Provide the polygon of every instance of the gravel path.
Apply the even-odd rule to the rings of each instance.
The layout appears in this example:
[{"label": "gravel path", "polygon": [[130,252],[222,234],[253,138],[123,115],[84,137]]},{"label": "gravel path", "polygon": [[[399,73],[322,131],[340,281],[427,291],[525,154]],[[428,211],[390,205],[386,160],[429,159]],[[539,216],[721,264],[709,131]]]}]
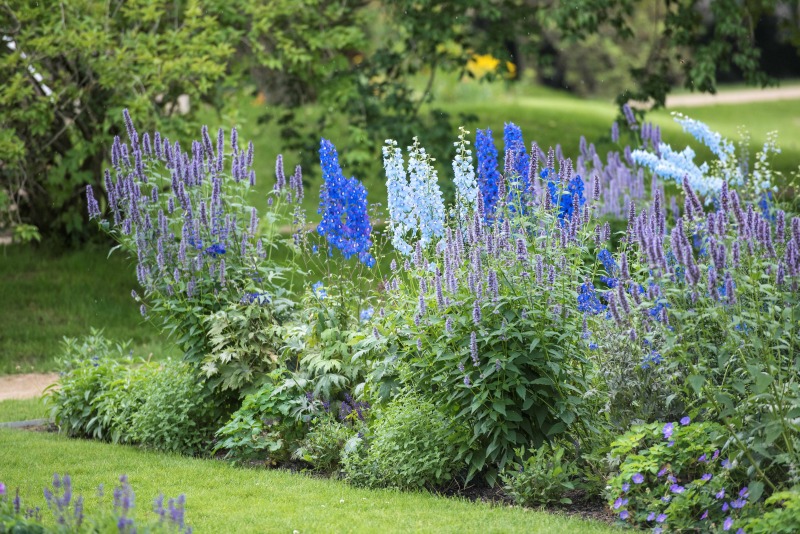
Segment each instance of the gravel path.
[{"label": "gravel path", "polygon": [[41,396],[45,388],[56,382],[59,377],[57,373],[34,373],[30,374],[18,374],[14,375],[0,376],[0,401],[12,399],[27,399]]},{"label": "gravel path", "polygon": [[698,107],[722,104],[739,104],[743,103],[800,99],[800,86],[794,85],[792,86],[761,89],[748,89],[724,91],[720,92],[715,95],[707,94],[692,94],[672,95],[667,97],[666,108],[685,107]]}]

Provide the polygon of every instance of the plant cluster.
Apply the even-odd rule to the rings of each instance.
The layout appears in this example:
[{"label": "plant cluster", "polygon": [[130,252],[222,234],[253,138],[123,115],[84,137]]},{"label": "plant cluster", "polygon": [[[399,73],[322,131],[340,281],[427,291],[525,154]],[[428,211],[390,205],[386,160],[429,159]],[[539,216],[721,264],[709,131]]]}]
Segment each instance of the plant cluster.
[{"label": "plant cluster", "polygon": [[44,498],[53,521],[43,521],[41,507],[28,508],[24,506],[17,489],[14,499],[10,498],[8,487],[0,481],[0,532],[14,533],[19,532],[42,534],[113,532],[132,534],[138,532],[152,534],[191,534],[192,528],[187,525],[185,514],[186,495],[166,499],[163,494],[154,499],[152,510],[158,518],[148,520],[135,517],[135,494],[126,475],[120,476],[118,486],[114,488],[112,495],[113,499],[110,509],[105,500],[103,485],[98,486],[97,494],[100,511],[92,515],[85,514],[85,498],[81,495],[73,495],[71,476],[54,474],[51,487],[44,488]]}]

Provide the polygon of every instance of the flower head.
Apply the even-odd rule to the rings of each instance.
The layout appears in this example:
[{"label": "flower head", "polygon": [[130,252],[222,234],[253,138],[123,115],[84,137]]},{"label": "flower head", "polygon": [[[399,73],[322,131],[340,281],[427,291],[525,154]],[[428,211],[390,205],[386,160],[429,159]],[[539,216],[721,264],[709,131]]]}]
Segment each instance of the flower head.
[{"label": "flower head", "polygon": [[632,481],[636,484],[641,484],[644,480],[644,476],[640,473],[635,473],[632,477]]}]

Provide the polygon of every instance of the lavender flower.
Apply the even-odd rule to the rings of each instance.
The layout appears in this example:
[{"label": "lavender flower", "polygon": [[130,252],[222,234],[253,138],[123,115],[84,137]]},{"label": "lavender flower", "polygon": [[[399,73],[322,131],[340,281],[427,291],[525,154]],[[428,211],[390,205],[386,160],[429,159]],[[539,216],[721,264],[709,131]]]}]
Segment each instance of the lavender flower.
[{"label": "lavender flower", "polygon": [[470,338],[470,350],[471,358],[473,362],[474,366],[478,366],[480,362],[478,353],[477,338],[476,332],[472,330]]}]

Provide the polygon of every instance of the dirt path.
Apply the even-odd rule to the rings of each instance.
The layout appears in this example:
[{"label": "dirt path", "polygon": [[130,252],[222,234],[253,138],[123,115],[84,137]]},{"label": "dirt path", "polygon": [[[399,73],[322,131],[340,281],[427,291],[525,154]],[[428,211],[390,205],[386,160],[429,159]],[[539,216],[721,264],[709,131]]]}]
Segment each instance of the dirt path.
[{"label": "dirt path", "polygon": [[58,374],[54,373],[36,373],[32,374],[24,374],[0,376],[0,401],[12,399],[27,399],[41,396],[45,388],[54,383],[59,379]]},{"label": "dirt path", "polygon": [[800,99],[800,86],[794,85],[792,86],[761,89],[748,89],[725,91],[720,92],[715,95],[705,94],[692,94],[672,95],[667,97],[666,108],[683,107],[697,107],[721,104],[739,104],[743,103]]}]

